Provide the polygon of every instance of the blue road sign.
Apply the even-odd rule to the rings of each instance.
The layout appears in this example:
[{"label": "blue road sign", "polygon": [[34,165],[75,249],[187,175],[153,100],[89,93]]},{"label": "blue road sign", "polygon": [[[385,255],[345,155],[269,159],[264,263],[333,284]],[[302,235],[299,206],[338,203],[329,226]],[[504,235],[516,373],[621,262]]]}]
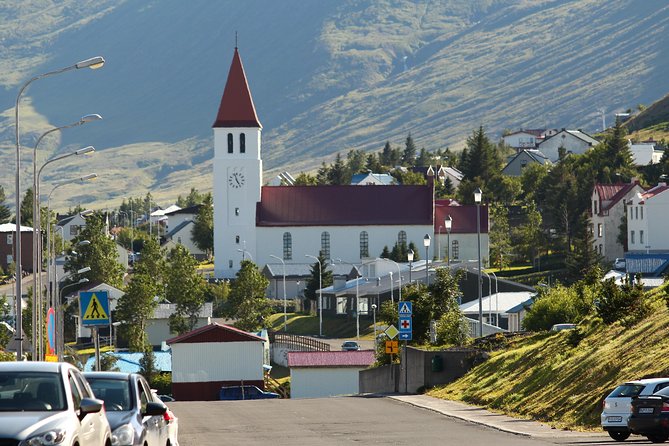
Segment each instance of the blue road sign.
[{"label": "blue road sign", "polygon": [[80,316],[83,326],[109,325],[110,321],[109,314],[109,308],[108,291],[95,291],[93,292],[80,292]]},{"label": "blue road sign", "polygon": [[399,335],[399,340],[403,340],[408,341],[412,340],[412,333],[410,332],[401,332]]},{"label": "blue road sign", "polygon": [[400,317],[399,320],[399,327],[400,333],[409,332],[409,334],[412,330],[412,325],[411,321],[412,321],[410,317]]},{"label": "blue road sign", "polygon": [[399,302],[398,303],[398,310],[400,317],[403,316],[410,316],[412,313],[412,302],[408,301],[401,301]]}]

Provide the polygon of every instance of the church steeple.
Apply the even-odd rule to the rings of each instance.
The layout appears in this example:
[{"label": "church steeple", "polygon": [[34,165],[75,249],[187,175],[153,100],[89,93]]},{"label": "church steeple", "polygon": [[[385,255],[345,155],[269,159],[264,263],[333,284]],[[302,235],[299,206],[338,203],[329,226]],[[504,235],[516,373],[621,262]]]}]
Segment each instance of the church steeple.
[{"label": "church steeple", "polygon": [[228,75],[226,84],[219,108],[215,123],[213,125],[214,128],[221,127],[242,127],[263,128],[258,119],[240,56],[237,47],[235,51]]}]

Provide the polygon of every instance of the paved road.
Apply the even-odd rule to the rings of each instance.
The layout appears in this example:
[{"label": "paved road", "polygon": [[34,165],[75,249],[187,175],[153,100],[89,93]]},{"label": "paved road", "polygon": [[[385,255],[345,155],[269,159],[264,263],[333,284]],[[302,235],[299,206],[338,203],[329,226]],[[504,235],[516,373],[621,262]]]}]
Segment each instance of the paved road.
[{"label": "paved road", "polygon": [[275,446],[364,444],[369,445],[470,445],[525,446],[561,444],[580,445],[612,445],[612,440],[604,434],[573,434],[554,431],[552,436],[533,436],[514,434],[447,416],[433,409],[426,409],[398,399],[377,397],[341,397],[319,399],[196,402],[174,402],[169,405],[179,418],[179,446],[196,446],[208,444]]}]

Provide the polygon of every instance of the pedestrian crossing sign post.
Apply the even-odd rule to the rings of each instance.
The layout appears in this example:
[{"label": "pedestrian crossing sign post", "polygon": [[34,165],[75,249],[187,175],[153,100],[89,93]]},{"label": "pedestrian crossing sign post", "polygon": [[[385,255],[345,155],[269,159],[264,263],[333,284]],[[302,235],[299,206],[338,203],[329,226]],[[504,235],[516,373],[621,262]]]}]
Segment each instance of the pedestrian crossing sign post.
[{"label": "pedestrian crossing sign post", "polygon": [[109,312],[109,306],[108,291],[95,291],[93,292],[81,292],[79,297],[80,301],[80,318],[83,326],[88,326],[109,325],[110,321]]}]

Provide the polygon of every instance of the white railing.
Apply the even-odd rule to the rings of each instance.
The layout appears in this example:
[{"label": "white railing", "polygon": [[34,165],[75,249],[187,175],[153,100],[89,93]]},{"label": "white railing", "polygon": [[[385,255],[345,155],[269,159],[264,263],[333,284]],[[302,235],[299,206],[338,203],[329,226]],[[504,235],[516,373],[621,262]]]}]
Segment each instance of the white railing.
[{"label": "white railing", "polygon": [[[485,336],[496,333],[506,332],[507,330],[484,322],[482,329],[482,335]],[[464,317],[468,324],[470,337],[476,337],[479,332],[479,320]]]}]

